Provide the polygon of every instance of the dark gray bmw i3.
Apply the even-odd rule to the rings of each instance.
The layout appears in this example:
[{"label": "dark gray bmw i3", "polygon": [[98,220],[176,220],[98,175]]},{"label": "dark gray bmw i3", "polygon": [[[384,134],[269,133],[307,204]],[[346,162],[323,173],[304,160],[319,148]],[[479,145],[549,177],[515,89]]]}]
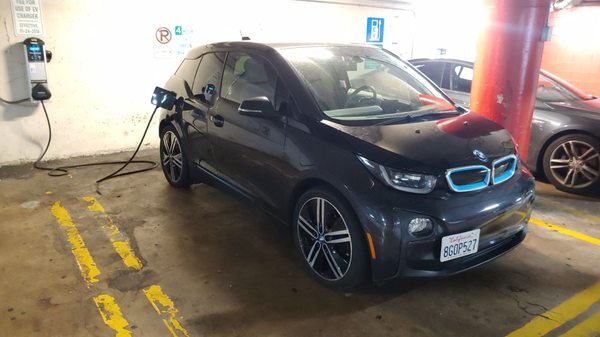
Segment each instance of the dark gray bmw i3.
[{"label": "dark gray bmw i3", "polygon": [[295,243],[310,274],[322,284],[339,289],[356,287],[368,279],[379,282],[399,277],[427,277],[451,275],[484,264],[508,252],[524,239],[534,197],[534,179],[521,162],[509,132],[493,122],[455,106],[439,88],[408,64],[383,49],[363,46],[322,44],[261,44],[249,42],[231,42],[201,46],[190,51],[165,87],[180,97],[174,109],[161,111],[160,132],[160,156],[165,177],[172,186],[184,187],[201,182],[234,192],[248,199],[282,222],[291,225]]}]

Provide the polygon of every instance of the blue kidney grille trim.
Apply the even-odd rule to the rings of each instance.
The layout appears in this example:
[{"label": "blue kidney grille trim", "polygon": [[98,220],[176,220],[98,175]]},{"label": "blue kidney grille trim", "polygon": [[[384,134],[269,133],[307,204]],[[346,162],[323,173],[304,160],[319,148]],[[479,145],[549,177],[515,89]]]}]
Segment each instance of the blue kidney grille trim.
[{"label": "blue kidney grille trim", "polygon": [[[446,172],[446,178],[448,182],[450,187],[453,191],[460,192],[465,192],[479,190],[484,188],[489,185],[491,172],[489,168],[485,166],[479,165],[475,165],[473,166],[469,166],[450,169]],[[457,184],[453,182],[452,176],[456,174],[469,171],[474,171],[485,172],[485,175],[481,181],[468,184]]]},{"label": "blue kidney grille trim", "polygon": [[[508,180],[515,174],[518,161],[517,157],[514,155],[509,155],[493,161],[492,164],[492,169],[482,165],[477,165],[454,168],[446,171],[446,179],[451,189],[456,192],[469,192],[483,189],[490,185],[490,180],[492,184],[499,184]],[[480,181],[472,182],[465,184],[456,183],[454,180],[458,178],[456,175],[462,173],[468,172],[470,171],[476,173],[484,173]],[[508,169],[496,176],[496,170],[506,163],[510,165]]]},{"label": "blue kidney grille trim", "polygon": [[[492,165],[492,184],[498,184],[508,180],[513,176],[516,170],[518,160],[515,155],[511,155],[495,160]],[[510,167],[498,176],[496,178],[496,170],[506,163],[509,163]]]}]

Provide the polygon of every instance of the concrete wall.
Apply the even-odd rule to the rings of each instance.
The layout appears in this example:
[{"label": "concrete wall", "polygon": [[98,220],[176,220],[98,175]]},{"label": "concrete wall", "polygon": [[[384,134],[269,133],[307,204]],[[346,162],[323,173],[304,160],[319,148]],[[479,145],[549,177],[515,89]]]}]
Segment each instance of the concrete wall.
[{"label": "concrete wall", "polygon": [[[110,0],[96,1],[66,0],[41,0],[45,33],[41,37],[55,57],[48,65],[49,87],[53,95],[47,106],[53,126],[53,143],[47,155],[47,159],[120,151],[135,147],[153,107],[149,102],[153,88],[164,83],[177,67],[183,54],[192,46],[223,40],[240,40],[240,31],[256,41],[326,41],[365,43],[367,17],[382,17],[386,19],[384,46],[409,59],[413,45],[414,13],[402,9],[402,3],[390,1],[370,1],[366,7],[363,1],[334,1],[330,2],[274,0],[236,1],[227,0],[211,1]],[[0,102],[0,165],[32,161],[39,156],[47,139],[47,131],[41,106],[37,104],[6,105]],[[27,37],[14,35],[10,0],[0,0],[0,97],[13,100],[28,96],[21,42]],[[167,26],[174,34],[175,26],[182,26],[182,35],[177,35],[165,46],[157,42],[155,35],[158,28]],[[146,141],[146,146],[157,146],[158,140],[155,124]]]}]

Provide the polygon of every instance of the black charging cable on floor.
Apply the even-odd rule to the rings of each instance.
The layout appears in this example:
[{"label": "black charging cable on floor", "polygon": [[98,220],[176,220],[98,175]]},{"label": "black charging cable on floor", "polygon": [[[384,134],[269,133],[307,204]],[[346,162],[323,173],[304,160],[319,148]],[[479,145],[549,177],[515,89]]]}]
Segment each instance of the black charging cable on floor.
[{"label": "black charging cable on floor", "polygon": [[[45,149],[34,163],[33,167],[40,170],[49,171],[47,175],[54,176],[63,176],[69,173],[68,169],[106,165],[122,165],[120,168],[108,175],[96,180],[96,193],[102,194],[99,190],[99,184],[104,181],[122,176],[149,171],[159,166],[155,161],[143,160],[134,160],[142,145],[151,123],[155,114],[160,107],[170,110],[174,107],[176,102],[181,100],[176,99],[176,93],[159,87],[156,87],[152,96],[152,103],[156,106],[149,119],[143,134],[132,156],[127,161],[105,161],[54,167],[46,167],[40,165],[43,158],[47,152],[51,144],[52,136],[52,129],[51,124],[47,110],[45,106],[44,100],[40,100],[45,116],[48,128],[48,140]],[[122,172],[129,164],[148,164],[150,166],[135,170]],[[0,97],[0,101],[6,104],[19,104],[30,100],[29,98],[13,101],[6,100]]]},{"label": "black charging cable on floor", "polygon": [[[46,119],[49,133],[48,141],[44,150],[38,159],[33,164],[34,168],[47,171],[50,176],[63,176],[69,173],[68,169],[96,166],[109,165],[114,165],[123,164],[120,168],[108,175],[96,180],[97,192],[101,194],[98,189],[98,184],[104,181],[118,177],[152,170],[159,165],[154,161],[144,160],[134,160],[135,157],[140,149],[158,107],[155,108],[147,124],[143,135],[132,156],[127,161],[105,161],[54,167],[49,167],[41,166],[40,163],[47,152],[50,146],[52,138],[52,129],[48,113],[43,100],[41,102]],[[120,172],[130,164],[147,164],[151,166],[131,171]]]}]

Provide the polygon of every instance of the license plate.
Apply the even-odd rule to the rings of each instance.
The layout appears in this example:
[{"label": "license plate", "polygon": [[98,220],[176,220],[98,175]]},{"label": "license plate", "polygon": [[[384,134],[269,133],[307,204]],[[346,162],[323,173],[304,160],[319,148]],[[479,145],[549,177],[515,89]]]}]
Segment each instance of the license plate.
[{"label": "license plate", "polygon": [[443,236],[442,241],[440,255],[440,261],[443,262],[466,256],[476,253],[478,250],[478,246],[480,234],[480,229],[476,229],[474,230],[453,235]]}]

